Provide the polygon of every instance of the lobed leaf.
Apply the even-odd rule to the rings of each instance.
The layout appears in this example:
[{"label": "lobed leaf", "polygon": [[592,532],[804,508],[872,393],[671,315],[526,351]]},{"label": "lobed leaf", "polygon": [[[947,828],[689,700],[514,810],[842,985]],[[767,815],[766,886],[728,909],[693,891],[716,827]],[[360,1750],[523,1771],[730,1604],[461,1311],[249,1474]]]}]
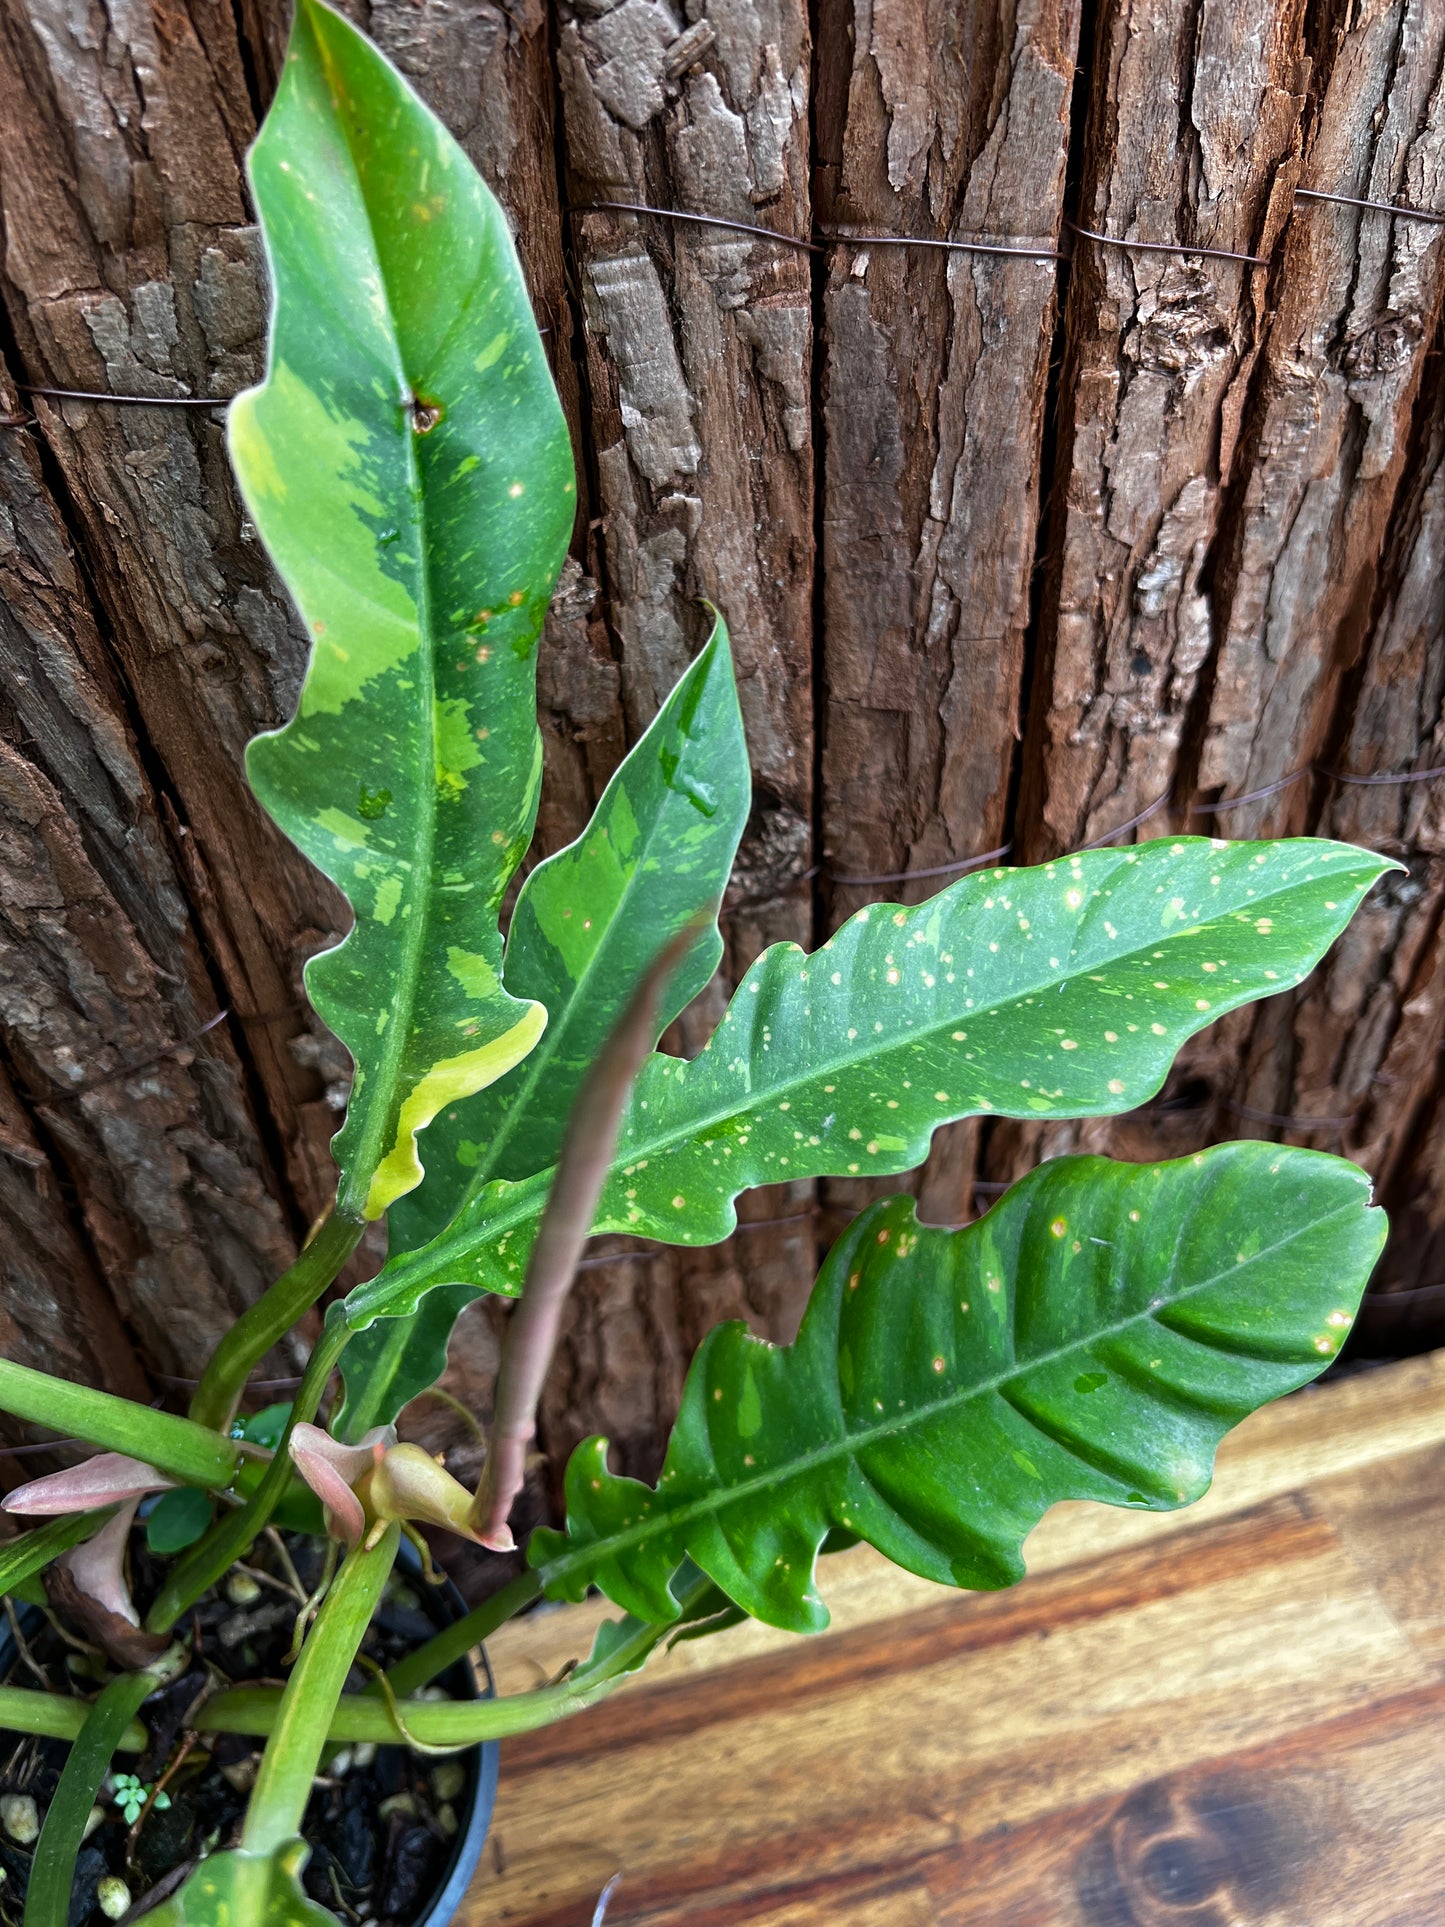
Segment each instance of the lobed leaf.
[{"label": "lobed leaf", "polygon": [[[786,943],[768,950],[747,973],[720,1027],[694,1062],[655,1055],[639,1077],[594,1227],[685,1244],[717,1242],[735,1227],[734,1197],[751,1186],[824,1175],[885,1175],[919,1165],[937,1126],[971,1114],[1071,1118],[1129,1111],[1155,1094],[1185,1039],[1243,1003],[1292,987],[1310,971],[1390,861],[1347,845],[1310,839],[1255,844],[1183,839],[1087,853],[1036,868],[972,874],[916,909],[877,904],[858,912],[811,958]],[[470,1194],[451,1226],[420,1251],[397,1257],[346,1301],[353,1326],[410,1306],[434,1284],[463,1282],[516,1293],[549,1181],[545,1175],[510,1188],[497,1183]]]},{"label": "lobed leaf", "polygon": [[815,1581],[816,1555],[831,1529],[862,1537],[902,1567],[942,1583],[982,1589],[1009,1585],[1023,1575],[1022,1541],[1052,1503],[1075,1498],[1168,1511],[1207,1490],[1218,1440],[1246,1413],[1315,1377],[1342,1344],[1386,1233],[1384,1213],[1371,1207],[1369,1179],[1352,1164],[1311,1151],[1240,1142],[1168,1164],[1132,1166],[1084,1156],[1044,1164],[960,1233],[918,1226],[908,1197],[866,1211],[829,1254],[794,1346],[774,1348],[732,1323],[711,1331],[694,1360],[658,1487],[611,1475],[601,1438],[580,1446],[567,1467],[567,1532],[536,1532],[528,1554],[551,1594],[578,1599],[592,1583],[630,1612],[655,1621],[676,1613],[671,1578],[687,1555],[748,1613],[785,1628],[810,1632],[828,1623]]},{"label": "lobed leaf", "polygon": [[576,507],[568,438],[504,215],[463,152],[382,55],[320,0],[300,0],[278,94],[248,161],[275,288],[267,379],[231,406],[230,451],[248,509],[313,635],[313,654],[294,720],[251,744],[246,767],[255,793],[286,834],[345,892],[357,919],[348,938],[307,966],[307,992],[357,1064],[349,1111],[334,1148],[342,1170],[339,1210],[373,1219],[422,1178],[414,1138],[439,1110],[504,1075],[538,1039],[546,1011],[502,988],[498,904],[530,838],[542,765],[534,695],[535,650]]},{"label": "lobed leaf", "polygon": [[[418,1248],[446,1224],[469,1185],[543,1170],[555,1160],[579,1085],[658,953],[695,917],[698,904],[721,898],[749,812],[750,777],[727,630],[719,617],[705,646],[611,779],[583,836],[535,868],[524,884],[511,922],[503,971],[509,993],[541,1003],[549,1013],[546,1033],[526,1060],[485,1091],[445,1111],[431,1128],[427,1185],[392,1208],[387,1225],[393,1254]],[[454,1318],[478,1291],[460,1286],[430,1295],[407,1323],[387,1319],[354,1339],[342,1358],[347,1397],[337,1428],[348,1439],[388,1421],[441,1374]],[[722,940],[713,917],[669,978],[652,1040],[709,981],[722,954]]]}]

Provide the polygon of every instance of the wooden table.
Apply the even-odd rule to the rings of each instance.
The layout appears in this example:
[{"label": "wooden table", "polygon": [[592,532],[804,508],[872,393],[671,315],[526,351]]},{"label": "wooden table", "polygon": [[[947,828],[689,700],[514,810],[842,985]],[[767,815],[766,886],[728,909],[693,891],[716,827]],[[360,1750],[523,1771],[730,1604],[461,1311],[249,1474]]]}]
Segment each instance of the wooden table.
[{"label": "wooden table", "polygon": [[[1079,1505],[1056,1509],[1029,1541],[1030,1578],[1007,1594],[957,1594],[896,1573],[863,1547],[824,1565],[833,1629],[806,1642],[751,1625],[676,1649],[646,1677],[578,1719],[506,1745],[493,1835],[461,1927],[587,1927],[604,1881],[621,1871],[607,1927],[614,1927],[1265,1927],[1425,1927],[1445,1922],[1445,1354],[1343,1379],[1259,1413],[1226,1444],[1213,1493],[1195,1509],[1161,1517]],[[604,1608],[586,1605],[507,1628],[490,1649],[504,1692],[528,1686],[586,1647]]]}]

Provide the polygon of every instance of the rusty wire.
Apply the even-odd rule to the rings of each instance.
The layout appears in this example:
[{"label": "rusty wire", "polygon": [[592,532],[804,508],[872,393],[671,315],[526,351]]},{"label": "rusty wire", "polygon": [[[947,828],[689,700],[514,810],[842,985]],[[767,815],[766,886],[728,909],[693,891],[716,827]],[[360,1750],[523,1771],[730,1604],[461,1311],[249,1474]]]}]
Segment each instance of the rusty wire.
[{"label": "rusty wire", "polygon": [[[946,251],[1069,263],[1072,250],[1021,239],[990,240],[874,232],[843,225],[814,224],[811,237],[705,212],[662,207],[648,202],[599,199],[569,205],[564,211],[574,218],[591,212],[618,212],[718,228],[816,255],[831,246],[923,248]],[[1247,265],[1268,266],[1272,257],[1203,245],[1149,241],[1113,236],[1060,215],[1062,225],[1077,237],[1119,251],[1235,261]],[[150,407],[216,408],[228,406],[234,396],[148,396],[74,390],[40,384],[16,383],[19,393],[47,398]],[[1311,188],[1295,187],[1294,200],[1330,204],[1445,226],[1445,212]],[[0,428],[25,428],[37,425],[34,416],[0,414]]]}]

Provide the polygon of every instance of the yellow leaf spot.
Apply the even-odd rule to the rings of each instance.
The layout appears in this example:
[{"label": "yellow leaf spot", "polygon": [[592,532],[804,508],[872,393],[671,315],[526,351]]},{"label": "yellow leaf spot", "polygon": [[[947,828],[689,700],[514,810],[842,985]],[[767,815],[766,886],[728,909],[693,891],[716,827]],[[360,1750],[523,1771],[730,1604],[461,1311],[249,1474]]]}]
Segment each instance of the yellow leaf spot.
[{"label": "yellow leaf spot", "polygon": [[1116,1079],[1111,1079],[1108,1084],[1108,1089],[1111,1094],[1118,1095],[1123,1094],[1126,1088],[1124,1083],[1120,1080]]},{"label": "yellow leaf spot", "polygon": [[1077,1041],[1069,1039],[1062,1039],[1060,1047],[1066,1051],[1071,1051],[1078,1048]]},{"label": "yellow leaf spot", "polygon": [[943,1356],[939,1355],[935,1355],[932,1361],[932,1368],[936,1374],[942,1374],[945,1369],[946,1362]]},{"label": "yellow leaf spot", "polygon": [[674,1209],[683,1209],[686,1201],[684,1195],[678,1194],[672,1198],[672,1205]]},{"label": "yellow leaf spot", "polygon": [[1066,1235],[1068,1228],[1067,1221],[1061,1217],[1052,1222],[1050,1229],[1055,1238],[1061,1239]]}]

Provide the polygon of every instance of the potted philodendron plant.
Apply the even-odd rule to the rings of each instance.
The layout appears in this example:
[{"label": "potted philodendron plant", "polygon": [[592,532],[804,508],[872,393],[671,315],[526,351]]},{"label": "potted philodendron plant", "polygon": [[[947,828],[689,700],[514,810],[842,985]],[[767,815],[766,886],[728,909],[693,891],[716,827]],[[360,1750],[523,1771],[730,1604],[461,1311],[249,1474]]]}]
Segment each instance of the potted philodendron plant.
[{"label": "potted philodendron plant", "polygon": [[[690,1062],[655,1051],[662,1029],[709,980],[722,953],[715,915],[749,810],[749,772],[723,620],[608,785],[586,833],[527,875],[503,939],[498,913],[531,837],[542,763],[533,689],[536,646],[575,516],[569,441],[504,217],[459,147],[377,50],[320,0],[300,0],[282,83],[250,162],[273,278],[267,377],[230,408],[230,450],[246,505],[314,640],[296,717],[250,746],[247,773],[262,806],[351,902],[353,930],[307,969],[308,995],[355,1061],[333,1205],[294,1264],[223,1338],[184,1418],[0,1362],[0,1408],[85,1439],[98,1455],[9,1495],[11,1513],[41,1520],[0,1547],[0,1588],[36,1616],[12,1621],[27,1670],[0,1688],[0,1723],[22,1737],[0,1776],[0,1907],[26,1884],[25,1927],[148,1908],[157,1927],[283,1927],[390,1912],[327,1831],[374,1748],[396,1763],[376,1802],[443,1839],[477,1744],[585,1709],[688,1621],[705,1630],[744,1614],[805,1634],[825,1626],[819,1552],[857,1539],[943,1585],[992,1589],[1021,1578],[1024,1537],[1058,1499],[1168,1510],[1205,1491],[1218,1439],[1247,1412],[1314,1377],[1342,1345],[1386,1229],[1363,1172],[1334,1157],[1252,1141],[1153,1166],[1067,1156],[1042,1165],[962,1231],[920,1225],[908,1196],[866,1209],[826,1257],[795,1344],[778,1348],[726,1324],[699,1348],[656,1486],[613,1475],[602,1438],[581,1445],[567,1469],[564,1525],[531,1534],[523,1577],[428,1639],[413,1626],[425,1576],[396,1591],[397,1548],[424,1524],[502,1549],[563,1297],[589,1231],[704,1245],[729,1235],[739,1192],[778,1181],[900,1173],[921,1163],[937,1125],[975,1114],[1063,1119],[1128,1111],[1158,1090],[1181,1043],[1234,1008],[1299,983],[1390,863],[1335,842],[1165,840],[966,876],[920,906],[862,908],[812,955],[782,943],[751,964],[708,1045]],[[514,1296],[486,1461],[475,1493],[394,1432],[400,1410],[437,1378],[459,1308],[483,1292]],[[433,1685],[511,1613],[597,1587],[622,1610],[563,1681],[498,1700]],[[370,1222],[387,1219],[390,1253],[378,1274],[331,1304],[290,1408],[237,1422],[249,1374],[330,1288]],[[344,1391],[319,1424],[334,1371]]]}]

